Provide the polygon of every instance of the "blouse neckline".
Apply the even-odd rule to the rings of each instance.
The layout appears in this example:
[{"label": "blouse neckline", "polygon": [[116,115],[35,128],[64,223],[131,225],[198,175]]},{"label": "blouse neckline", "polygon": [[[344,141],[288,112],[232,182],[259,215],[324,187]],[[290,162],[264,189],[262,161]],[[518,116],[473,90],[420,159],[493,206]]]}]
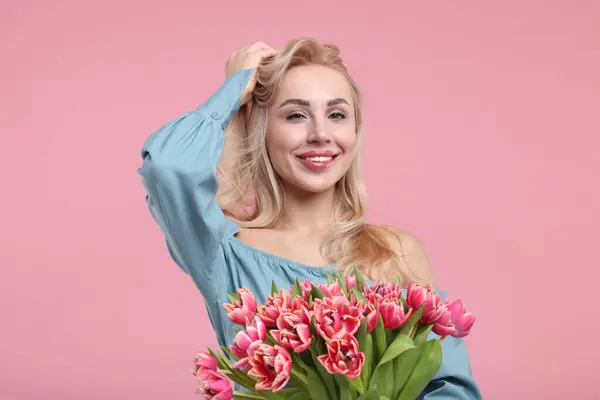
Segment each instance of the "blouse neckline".
[{"label": "blouse neckline", "polygon": [[311,273],[325,277],[328,272],[331,273],[337,270],[337,264],[332,264],[324,266],[310,265],[302,263],[280,256],[267,252],[252,246],[242,241],[233,235],[229,236],[231,242],[258,256],[275,262],[281,265],[286,265],[310,271]]}]

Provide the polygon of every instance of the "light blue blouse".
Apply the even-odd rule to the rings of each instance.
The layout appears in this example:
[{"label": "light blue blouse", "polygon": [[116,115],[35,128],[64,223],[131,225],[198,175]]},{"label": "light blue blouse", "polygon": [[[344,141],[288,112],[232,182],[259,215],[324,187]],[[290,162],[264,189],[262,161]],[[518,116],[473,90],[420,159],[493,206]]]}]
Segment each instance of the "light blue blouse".
[{"label": "light blue blouse", "polygon": [[[194,110],[187,112],[164,125],[146,140],[141,151],[143,162],[139,172],[147,194],[146,200],[152,215],[164,234],[168,251],[177,265],[190,276],[204,298],[209,318],[221,345],[230,345],[236,335],[222,305],[228,301],[227,292],[234,292],[241,287],[248,287],[262,303],[270,292],[272,279],[281,288],[290,286],[296,279],[326,282],[326,272],[336,269],[334,265],[326,267],[305,265],[250,247],[235,237],[239,230],[238,225],[225,216],[214,199],[218,186],[216,170],[224,145],[224,129],[240,106],[239,100],[253,69],[238,72],[225,81],[209,99]],[[481,399],[481,394],[472,376],[467,350],[463,339],[447,338],[443,343],[443,366],[423,394],[423,399],[432,400]]]}]

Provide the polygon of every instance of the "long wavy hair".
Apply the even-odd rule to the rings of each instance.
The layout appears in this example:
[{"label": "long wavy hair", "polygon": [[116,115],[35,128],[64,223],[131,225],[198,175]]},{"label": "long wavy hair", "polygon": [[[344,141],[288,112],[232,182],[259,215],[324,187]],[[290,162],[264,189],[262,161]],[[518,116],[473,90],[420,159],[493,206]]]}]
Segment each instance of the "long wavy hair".
[{"label": "long wavy hair", "polygon": [[262,63],[257,69],[257,84],[254,90],[252,104],[249,110],[244,106],[234,115],[226,130],[226,147],[218,169],[220,188],[217,200],[224,212],[242,227],[251,228],[267,228],[276,223],[282,214],[285,202],[285,195],[278,177],[270,161],[266,146],[267,109],[275,99],[278,90],[286,72],[298,66],[309,65],[320,65],[332,68],[345,76],[352,89],[358,142],[358,150],[345,176],[336,183],[334,198],[334,223],[321,247],[321,253],[324,259],[333,264],[346,273],[351,273],[355,265],[370,279],[384,279],[391,276],[399,277],[403,281],[410,279],[410,272],[402,260],[403,254],[394,251],[390,244],[390,234],[394,236],[394,231],[387,227],[368,224],[365,220],[367,208],[365,191],[361,174],[360,159],[360,140],[363,128],[363,117],[360,91],[342,61],[338,47],[329,43],[322,44],[311,38],[302,38],[286,43],[275,58]]}]

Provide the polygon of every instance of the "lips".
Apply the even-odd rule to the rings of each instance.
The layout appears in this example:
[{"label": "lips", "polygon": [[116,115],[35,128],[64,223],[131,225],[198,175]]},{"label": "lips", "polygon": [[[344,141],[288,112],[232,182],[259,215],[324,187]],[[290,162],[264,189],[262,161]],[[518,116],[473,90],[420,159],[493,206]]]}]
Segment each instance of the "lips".
[{"label": "lips", "polygon": [[335,157],[333,156],[321,156],[303,157],[299,156],[300,159],[307,160],[315,162],[323,162],[330,161]]},{"label": "lips", "polygon": [[334,162],[338,155],[339,154],[332,151],[313,151],[300,154],[296,156],[304,165],[313,170],[322,170],[327,168]]},{"label": "lips", "polygon": [[338,155],[338,153],[333,151],[310,151],[308,152],[302,153],[297,155],[297,157],[302,158],[327,157],[331,157],[330,158],[334,157]]}]

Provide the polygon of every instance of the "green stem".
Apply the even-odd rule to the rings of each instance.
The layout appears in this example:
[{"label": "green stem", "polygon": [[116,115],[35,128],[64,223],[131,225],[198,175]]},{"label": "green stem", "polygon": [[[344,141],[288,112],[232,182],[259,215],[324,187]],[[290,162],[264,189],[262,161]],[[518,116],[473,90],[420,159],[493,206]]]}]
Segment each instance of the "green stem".
[{"label": "green stem", "polygon": [[416,323],[412,328],[409,333],[408,336],[414,339],[416,332],[420,325],[419,323]]},{"label": "green stem", "polygon": [[313,343],[309,348],[310,353],[316,369],[324,383],[331,399],[335,399],[337,397],[335,384],[333,376],[329,373],[326,370],[318,359],[318,353],[317,344]]},{"label": "green stem", "polygon": [[352,400],[352,395],[350,390],[349,383],[344,376],[343,376],[336,374],[334,376],[339,388],[340,392],[339,400]]},{"label": "green stem", "polygon": [[294,369],[292,369],[291,374],[290,381],[296,385],[296,386],[305,390],[308,392],[309,391],[308,380],[305,376]]},{"label": "green stem", "polygon": [[301,358],[301,356],[297,353],[292,352],[292,357],[295,362],[305,371],[309,368],[306,364]]}]

